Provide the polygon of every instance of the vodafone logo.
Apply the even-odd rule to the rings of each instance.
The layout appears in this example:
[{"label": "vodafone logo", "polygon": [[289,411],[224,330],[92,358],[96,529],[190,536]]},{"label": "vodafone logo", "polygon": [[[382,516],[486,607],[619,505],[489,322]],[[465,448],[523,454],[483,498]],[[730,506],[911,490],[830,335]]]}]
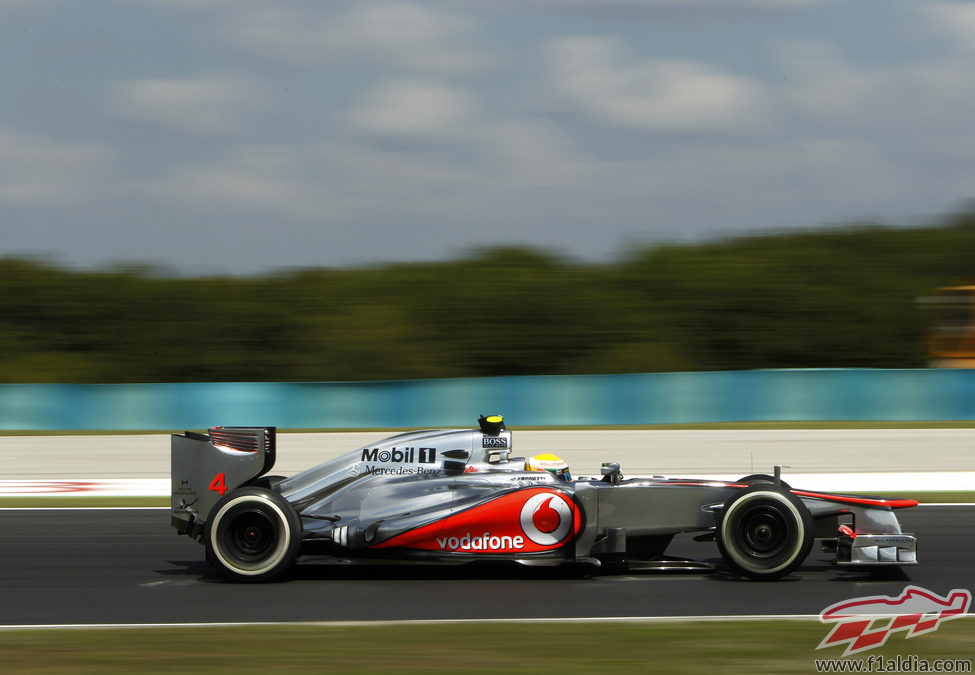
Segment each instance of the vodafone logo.
[{"label": "vodafone logo", "polygon": [[520,525],[526,536],[532,541],[539,545],[546,546],[557,544],[566,538],[572,527],[573,516],[571,507],[565,497],[555,493],[545,492],[533,496],[526,501],[520,512]]},{"label": "vodafone logo", "polygon": [[492,499],[452,514],[445,518],[399,534],[371,546],[376,549],[399,547],[473,555],[498,553],[506,554],[542,553],[562,547],[580,528],[581,513],[569,494],[547,488],[533,486],[524,488],[513,488]]},{"label": "vodafone logo", "polygon": [[436,540],[440,549],[454,551],[458,550],[467,551],[505,551],[524,548],[524,539],[520,536],[494,536],[489,532],[485,532],[480,536],[472,536],[469,532],[461,537],[437,537]]}]

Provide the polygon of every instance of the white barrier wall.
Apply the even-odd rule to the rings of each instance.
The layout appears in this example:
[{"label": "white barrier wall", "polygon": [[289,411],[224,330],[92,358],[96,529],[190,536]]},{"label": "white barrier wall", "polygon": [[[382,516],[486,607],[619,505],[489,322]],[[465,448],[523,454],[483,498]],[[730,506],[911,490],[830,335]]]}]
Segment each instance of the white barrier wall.
[{"label": "white barrier wall", "polygon": [[[890,473],[975,472],[975,429],[822,429],[790,430],[624,430],[520,431],[514,427],[512,455],[527,456],[541,452],[555,452],[567,458],[574,474],[597,474],[602,461],[618,461],[627,475],[721,474],[735,477],[754,472],[771,473],[774,464],[784,465],[786,474],[886,472]],[[141,435],[29,436],[0,436],[0,461],[6,479],[169,478],[169,436],[164,434]],[[272,473],[289,475],[387,436],[389,432],[331,433],[279,433],[277,461]]]}]

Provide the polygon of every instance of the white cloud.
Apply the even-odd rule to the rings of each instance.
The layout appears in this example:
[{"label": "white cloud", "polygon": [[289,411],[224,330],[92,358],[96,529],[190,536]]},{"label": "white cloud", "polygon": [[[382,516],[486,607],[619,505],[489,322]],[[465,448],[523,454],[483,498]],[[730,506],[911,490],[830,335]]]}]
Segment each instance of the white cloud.
[{"label": "white cloud", "polygon": [[209,11],[235,8],[239,10],[241,8],[248,5],[253,6],[261,3],[262,0],[134,0],[140,4],[151,5],[187,10],[200,10]]},{"label": "white cloud", "polygon": [[783,96],[797,113],[833,125],[833,133],[843,135],[853,129],[871,136],[886,135],[905,140],[925,134],[933,134],[971,128],[971,110],[975,109],[975,90],[970,67],[966,61],[952,57],[936,60],[916,60],[900,63],[860,64],[849,61],[829,43],[797,42],[779,45],[778,50],[787,75]]},{"label": "white cloud", "polygon": [[327,191],[324,186],[314,186],[318,173],[308,164],[307,151],[292,146],[269,144],[233,146],[224,157],[207,164],[187,165],[181,166],[164,176],[145,181],[141,186],[144,191],[168,202],[174,201],[233,209],[261,208],[286,217],[311,218],[332,213],[322,210],[322,198]]},{"label": "white cloud", "polygon": [[206,164],[187,164],[170,169],[166,175],[144,181],[141,191],[169,205],[180,203],[191,207],[252,215],[256,210],[282,223],[298,221],[326,226],[351,226],[372,220],[388,221],[392,212],[408,217],[431,191],[466,181],[465,172],[441,165],[439,158],[381,151],[343,142],[323,142],[305,145],[277,144],[253,144],[236,146]]},{"label": "white cloud", "polygon": [[459,132],[467,131],[476,113],[476,108],[473,98],[468,92],[438,81],[422,79],[392,79],[381,83],[365,95],[359,106],[348,114],[347,118],[353,129],[385,135],[437,137],[455,136]]},{"label": "white cloud", "polygon": [[569,101],[595,119],[623,127],[654,131],[721,131],[750,128],[767,118],[768,110],[766,96],[761,86],[753,80],[724,72],[706,63],[685,60],[630,57],[616,37],[561,37],[549,43],[548,60],[555,86]]},{"label": "white cloud", "polygon": [[310,64],[339,63],[350,58],[381,64],[399,69],[433,72],[465,72],[483,67],[493,59],[477,47],[471,20],[454,9],[436,10],[427,5],[407,2],[370,2],[345,5],[339,11],[331,3],[303,9],[294,6],[268,5],[236,12],[230,17],[226,32],[234,43],[249,50],[269,55],[289,63]]},{"label": "white cloud", "polygon": [[19,10],[26,8],[35,8],[48,3],[44,0],[0,0],[0,17],[8,14],[14,14]]},{"label": "white cloud", "polygon": [[[584,164],[561,131],[551,122],[543,119],[491,116],[480,109],[474,95],[466,89],[435,80],[402,78],[386,81],[367,93],[357,106],[345,115],[348,125],[357,132],[421,143],[392,150],[353,151],[356,155],[387,167],[402,162],[404,170],[395,177],[397,181],[407,180],[414,190],[426,180],[441,181],[450,173],[450,182],[470,180],[469,186],[547,186],[568,185],[579,179]],[[463,158],[464,166],[457,166],[458,156]],[[388,176],[393,176],[389,170],[380,170]]]},{"label": "white cloud", "polygon": [[580,155],[574,146],[556,126],[545,121],[529,120],[506,120],[486,125],[477,132],[481,143],[481,157],[497,182],[506,189],[541,187],[579,187],[584,184],[593,168],[591,160]]},{"label": "white cloud", "polygon": [[955,39],[961,48],[970,49],[975,45],[975,3],[969,2],[930,2],[920,5],[917,9],[928,22],[940,32]]},{"label": "white cloud", "polygon": [[251,115],[262,108],[268,97],[261,85],[247,77],[210,75],[187,78],[151,79],[130,81],[118,84],[113,99],[115,113],[126,118],[149,122],[197,134],[220,134],[231,133],[246,128]]},{"label": "white cloud", "polygon": [[[731,2],[727,0],[468,0],[460,7],[470,11],[485,11],[536,8],[559,10],[581,9],[603,11],[614,8],[637,9],[709,9],[727,11],[750,11],[754,10],[785,11],[834,3],[836,0],[735,0]],[[137,0],[141,3],[190,10],[208,10],[228,8],[238,10],[243,7],[267,4],[265,0]],[[456,11],[458,7],[456,0],[427,0],[422,6],[429,8],[438,6],[442,9]],[[5,0],[17,4],[35,3],[39,0]],[[378,8],[381,3],[374,3]],[[4,0],[0,0],[1,7]]]},{"label": "white cloud", "polygon": [[19,132],[0,126],[0,203],[27,206],[60,206],[82,202],[101,194],[114,165],[115,154],[109,147],[93,142],[60,141]]},{"label": "white cloud", "polygon": [[[728,0],[518,0],[514,2],[508,1],[500,4],[508,4],[520,7],[531,5],[555,9],[575,9],[580,8],[604,11],[608,8],[645,9],[649,10],[658,9],[705,9],[727,11],[742,11],[759,10],[784,11],[832,3],[835,0],[736,0],[732,2]],[[495,6],[499,4],[499,0],[490,0],[490,4]]]},{"label": "white cloud", "polygon": [[[544,122],[520,121],[489,121],[473,115],[445,123],[454,127],[450,135],[438,136],[436,144],[379,144],[349,140],[323,141],[306,145],[242,145],[203,165],[185,164],[143,184],[144,191],[169,204],[181,203],[199,207],[251,211],[258,209],[282,220],[293,219],[325,225],[351,226],[364,223],[388,223],[392,213],[397,221],[421,222],[426,221],[452,222],[478,212],[490,219],[489,205],[510,202],[515,194],[525,195],[537,188],[570,188],[584,186],[586,163],[554,127]],[[406,138],[426,140],[435,128],[427,117],[406,126],[381,127],[384,132],[394,132]]]}]

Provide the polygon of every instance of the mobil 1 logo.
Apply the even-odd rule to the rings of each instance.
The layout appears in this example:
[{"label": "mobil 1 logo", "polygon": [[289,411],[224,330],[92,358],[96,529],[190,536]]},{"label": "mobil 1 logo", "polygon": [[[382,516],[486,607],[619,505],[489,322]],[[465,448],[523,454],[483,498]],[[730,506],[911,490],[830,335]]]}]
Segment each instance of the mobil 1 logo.
[{"label": "mobil 1 logo", "polygon": [[422,464],[432,464],[436,462],[437,448],[424,448],[406,447],[398,449],[394,447],[389,449],[370,449],[366,448],[362,450],[361,461],[377,462],[382,463],[411,464],[417,463]]}]

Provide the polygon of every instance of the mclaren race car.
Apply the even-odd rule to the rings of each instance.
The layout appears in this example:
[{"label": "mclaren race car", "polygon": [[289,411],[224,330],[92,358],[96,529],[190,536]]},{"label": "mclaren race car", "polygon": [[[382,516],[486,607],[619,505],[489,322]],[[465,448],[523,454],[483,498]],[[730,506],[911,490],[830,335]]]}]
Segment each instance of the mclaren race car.
[{"label": "mclaren race car", "polygon": [[232,580],[265,581],[286,573],[301,555],[338,563],[374,563],[381,559],[409,563],[454,564],[479,560],[507,560],[529,565],[583,564],[609,571],[694,568],[695,563],[665,555],[674,535],[697,532],[696,540],[714,540],[726,565],[737,575],[766,581],[788,575],[807,557],[816,539],[843,566],[891,566],[916,564],[916,538],[902,532],[894,510],[918,505],[914,500],[847,496],[794,489],[775,475],[750,475],[733,482],[658,477],[624,479],[618,463],[603,463],[600,477],[571,479],[567,471],[527,471],[525,458],[512,457],[513,436],[500,416],[480,417],[478,428],[413,431],[389,437],[289,477],[268,476],[275,460],[275,427],[215,427],[206,434],[190,432],[172,435],[172,526],[204,544],[207,560]]}]

